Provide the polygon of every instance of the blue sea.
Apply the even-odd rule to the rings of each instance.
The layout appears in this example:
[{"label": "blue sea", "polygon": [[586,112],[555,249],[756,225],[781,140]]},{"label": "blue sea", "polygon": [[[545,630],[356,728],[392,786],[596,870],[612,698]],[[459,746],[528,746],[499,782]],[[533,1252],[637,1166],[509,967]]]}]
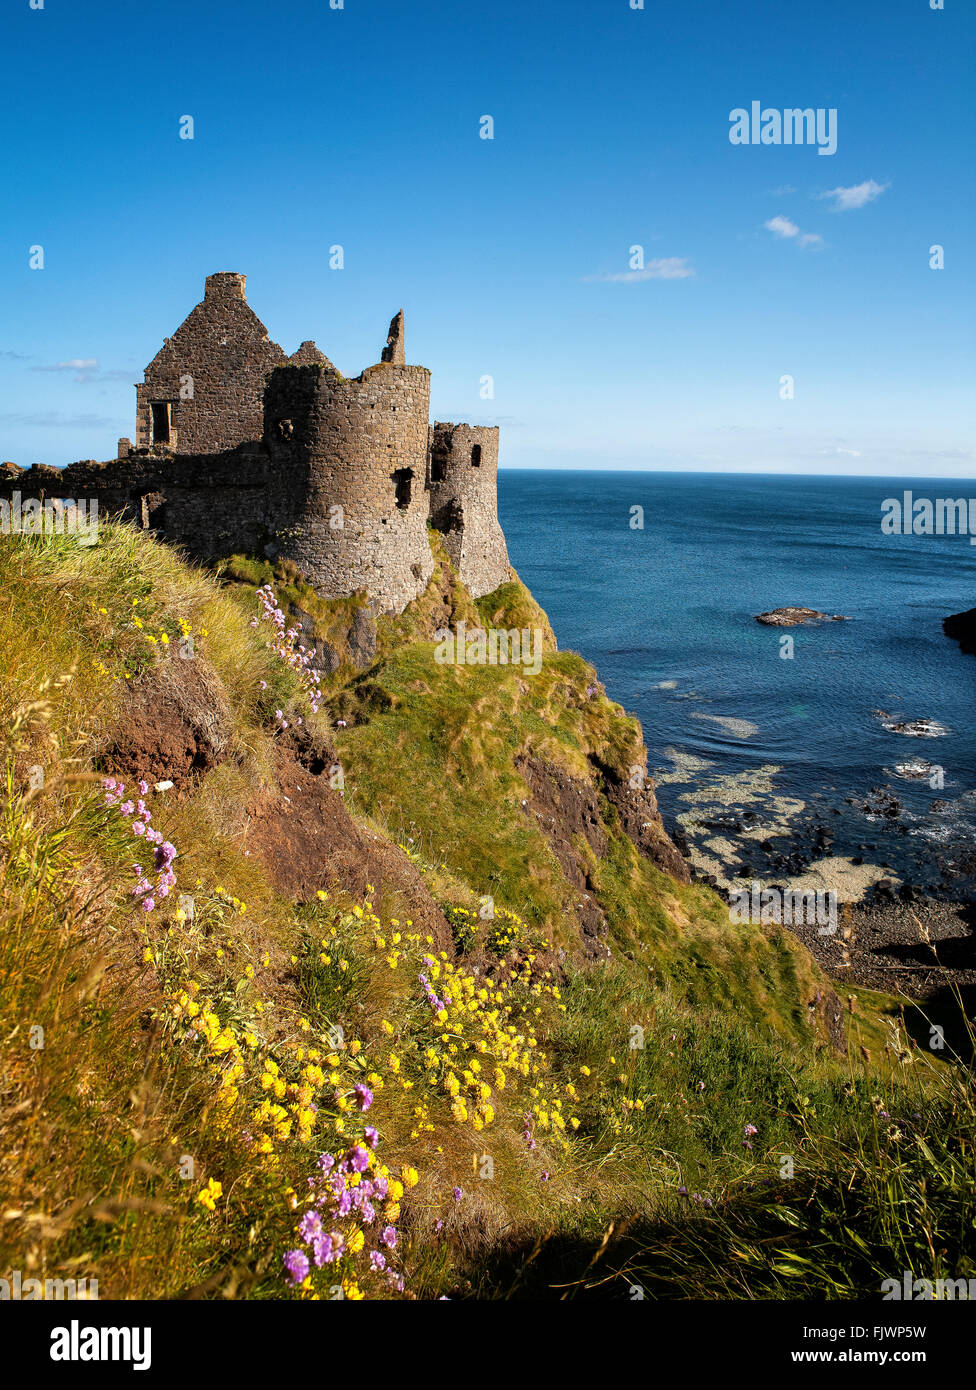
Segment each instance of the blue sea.
[{"label": "blue sea", "polygon": [[[793,854],[795,871],[827,854],[861,860],[943,896],[973,897],[976,838],[976,661],[942,633],[942,618],[976,606],[976,549],[966,536],[883,535],[882,501],[911,489],[918,498],[976,496],[973,481],[659,473],[503,470],[499,475],[499,508],[513,566],[549,615],[561,647],[577,650],[595,665],[609,695],[641,719],[665,823],[686,836],[701,870],[725,879],[769,872],[768,853]],[[754,615],[789,604],[847,616],[849,621],[781,629],[758,625]],[[883,726],[918,719],[933,720],[947,731],[940,737],[910,737]],[[793,637],[793,659],[781,656],[783,636]],[[643,529],[631,525],[634,507],[643,508]]]}]

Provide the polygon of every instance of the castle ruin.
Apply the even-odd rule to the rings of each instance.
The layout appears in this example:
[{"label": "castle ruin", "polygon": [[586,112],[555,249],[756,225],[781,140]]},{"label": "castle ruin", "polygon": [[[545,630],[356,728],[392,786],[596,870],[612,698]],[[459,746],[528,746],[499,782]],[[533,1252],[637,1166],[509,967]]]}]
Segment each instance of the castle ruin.
[{"label": "castle ruin", "polygon": [[430,371],[405,361],[403,311],[394,316],[380,362],[348,380],[310,340],[288,357],[246,302],[244,275],[221,272],[206,278],[204,297],[151,361],[136,389],[136,438],[119,440],[118,458],[107,462],[82,461],[61,470],[41,465],[23,471],[8,464],[0,481],[0,495],[96,499],[101,515],[118,515],[207,562],[238,552],[292,560],[324,598],[339,598],[366,590],[376,611],[398,613],[425,590],[434,568],[426,527],[438,529],[459,576],[476,598],[490,592],[509,578],[509,560],[497,513],[498,428],[429,422]]}]

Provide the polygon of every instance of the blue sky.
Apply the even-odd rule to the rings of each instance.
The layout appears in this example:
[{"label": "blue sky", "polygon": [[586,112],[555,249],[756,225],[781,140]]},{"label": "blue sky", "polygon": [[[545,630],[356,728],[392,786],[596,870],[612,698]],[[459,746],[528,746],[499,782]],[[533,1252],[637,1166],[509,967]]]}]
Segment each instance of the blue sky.
[{"label": "blue sky", "polygon": [[[620,0],[348,0],[336,11],[324,0],[210,0],[193,6],[168,0],[43,0],[8,0],[0,26],[6,135],[0,148],[5,205],[0,230],[0,457],[23,463],[114,457],[116,437],[134,432],[134,381],[201,296],[207,272],[245,271],[249,302],[287,352],[311,336],[347,375],[377,360],[393,312],[406,309],[407,358],[431,367],[433,416],[502,426],[502,465],[974,476],[973,73],[976,7],[968,0],[827,0],[646,0],[642,11]],[[825,157],[813,146],[731,145],[729,112],[757,100],[766,108],[837,108],[837,153]],[[631,246],[644,247],[644,277],[628,277]],[[929,269],[929,246],[945,246],[945,270]],[[44,246],[44,270],[29,269],[28,247]],[[345,268],[329,269],[329,246],[343,245]],[[193,115],[194,140],[178,138],[182,115]],[[494,140],[479,139],[481,116],[494,117]],[[782,376],[794,377],[794,399],[780,399]],[[481,398],[482,377],[494,378],[494,399]]]}]

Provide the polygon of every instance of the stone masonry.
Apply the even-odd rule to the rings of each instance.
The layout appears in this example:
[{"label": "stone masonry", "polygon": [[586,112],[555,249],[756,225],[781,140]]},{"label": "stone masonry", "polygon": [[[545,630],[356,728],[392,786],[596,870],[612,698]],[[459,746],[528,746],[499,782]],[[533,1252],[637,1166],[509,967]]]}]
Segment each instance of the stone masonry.
[{"label": "stone masonry", "polygon": [[403,310],[393,318],[380,363],[347,380],[310,340],[288,358],[246,303],[243,274],[208,275],[203,299],[151,362],[137,391],[136,445],[120,439],[117,458],[101,464],[89,459],[61,470],[38,464],[26,471],[7,464],[0,474],[0,497],[97,499],[101,517],[115,516],[153,532],[205,562],[241,551],[291,559],[327,599],[365,591],[375,610],[398,613],[425,589],[433,569],[427,524],[442,532],[449,557],[476,598],[509,579],[509,560],[497,513],[498,429],[429,422],[430,372],[405,362]]},{"label": "stone masonry", "polygon": [[262,397],[266,373],[288,359],[278,344],[269,340],[267,330],[245,300],[245,275],[221,273],[206,277],[204,297],[146,368],[144,384],[137,385],[136,446],[163,445],[184,454],[214,453],[260,437],[262,426]]}]

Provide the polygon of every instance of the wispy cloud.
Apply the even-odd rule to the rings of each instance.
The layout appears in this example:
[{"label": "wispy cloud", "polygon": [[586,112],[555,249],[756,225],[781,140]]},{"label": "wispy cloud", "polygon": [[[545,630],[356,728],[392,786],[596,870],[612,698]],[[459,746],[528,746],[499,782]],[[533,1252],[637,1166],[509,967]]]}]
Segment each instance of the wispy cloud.
[{"label": "wispy cloud", "polygon": [[75,358],[54,364],[33,366],[30,370],[40,372],[74,372],[76,382],[86,383],[94,379],[98,366],[98,360],[94,358],[83,359]]},{"label": "wispy cloud", "polygon": [[33,429],[69,429],[74,430],[115,429],[124,428],[127,422],[119,418],[89,413],[67,414],[56,412],[18,413],[0,413],[0,425],[8,427],[25,427]]},{"label": "wispy cloud", "polygon": [[872,179],[856,185],[846,187],[840,186],[834,189],[815,195],[820,199],[834,199],[833,211],[843,211],[857,209],[862,207],[878,198],[891,185],[879,183]]},{"label": "wispy cloud", "polygon": [[833,455],[848,456],[854,458],[859,458],[862,456],[860,450],[851,449],[837,446],[831,449],[824,449],[820,451],[822,455],[833,456]]},{"label": "wispy cloud", "polygon": [[778,215],[764,222],[765,228],[781,239],[795,240],[800,247],[823,245],[823,239],[819,234],[803,232],[796,223],[784,216]]},{"label": "wispy cloud", "polygon": [[775,197],[791,195],[797,191],[796,187],[792,185],[787,184],[771,190],[771,196]]},{"label": "wispy cloud", "polygon": [[0,359],[15,361],[25,361],[29,360],[29,355],[22,354],[9,350],[0,350]]},{"label": "wispy cloud", "polygon": [[585,282],[634,283],[657,279],[666,280],[688,278],[695,275],[695,270],[684,257],[657,258],[647,263],[643,269],[616,273],[604,273],[582,277]]}]

